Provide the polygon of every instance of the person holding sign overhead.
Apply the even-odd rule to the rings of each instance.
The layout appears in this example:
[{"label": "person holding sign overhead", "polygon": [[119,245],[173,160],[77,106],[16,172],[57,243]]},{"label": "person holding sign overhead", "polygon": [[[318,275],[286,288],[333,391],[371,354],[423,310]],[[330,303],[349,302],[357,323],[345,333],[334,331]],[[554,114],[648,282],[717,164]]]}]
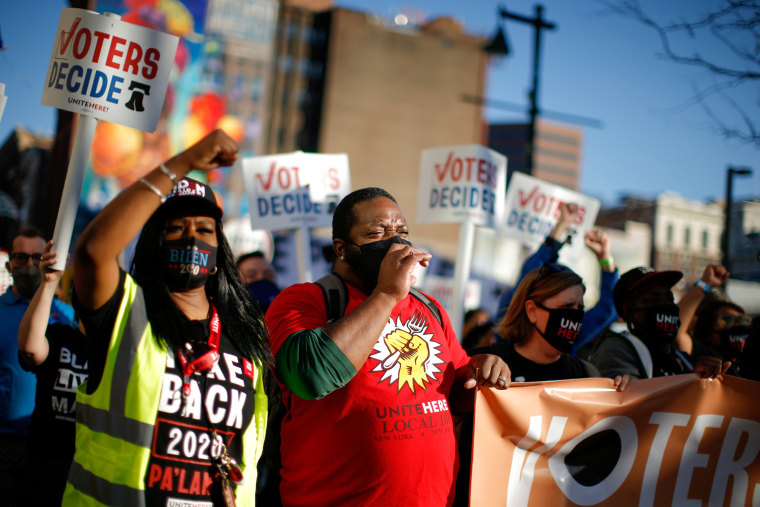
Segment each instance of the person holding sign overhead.
[{"label": "person holding sign overhead", "polygon": [[[603,231],[595,229],[586,233],[584,239],[586,246],[596,255],[601,271],[600,296],[597,304],[585,313],[582,330],[571,351],[573,355],[583,346],[599,334],[617,318],[612,298],[613,289],[619,278],[619,273],[612,258],[609,239]],[[572,224],[576,222],[579,212],[579,206],[574,203],[562,203],[559,207],[559,218],[542,245],[524,262],[518,282],[515,288],[505,292],[500,299],[498,314],[499,319],[504,318],[517,287],[527,274],[547,263],[557,263],[560,248],[570,241],[568,233]]]},{"label": "person holding sign overhead", "polygon": [[[184,176],[191,170],[206,171],[232,164],[237,157],[238,145],[218,129],[127,188],[99,213],[81,235],[74,254],[75,302],[88,333],[90,375],[86,389],[77,392],[77,426],[76,449],[64,497],[64,505],[240,505],[255,505],[256,466],[263,443],[266,421],[267,403],[261,372],[270,359],[263,317],[240,282],[231,250],[222,232],[221,211],[209,186]],[[116,258],[142,228],[129,275],[120,268]]]}]

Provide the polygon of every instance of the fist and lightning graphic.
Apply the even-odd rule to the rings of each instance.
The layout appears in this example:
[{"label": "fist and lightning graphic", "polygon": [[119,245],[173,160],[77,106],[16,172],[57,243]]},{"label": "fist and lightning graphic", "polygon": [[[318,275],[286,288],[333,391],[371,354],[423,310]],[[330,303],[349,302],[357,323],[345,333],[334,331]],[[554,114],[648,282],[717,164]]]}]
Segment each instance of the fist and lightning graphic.
[{"label": "fist and lightning graphic", "polygon": [[412,317],[403,322],[400,315],[394,320],[391,316],[374,348],[374,352],[370,357],[380,362],[372,371],[377,372],[383,372],[381,382],[388,379],[389,384],[397,383],[398,393],[405,385],[415,394],[416,385],[426,391],[426,383],[431,383],[431,379],[438,380],[434,374],[442,372],[437,366],[444,362],[440,357],[440,345],[432,340],[434,334],[426,333],[428,327],[425,315],[419,311],[415,311]]}]

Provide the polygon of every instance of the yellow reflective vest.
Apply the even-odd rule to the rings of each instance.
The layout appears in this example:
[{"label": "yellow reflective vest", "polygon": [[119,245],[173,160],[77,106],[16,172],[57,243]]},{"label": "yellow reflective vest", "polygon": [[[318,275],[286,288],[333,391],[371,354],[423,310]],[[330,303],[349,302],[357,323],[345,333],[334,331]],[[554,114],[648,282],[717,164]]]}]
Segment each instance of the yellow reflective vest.
[{"label": "yellow reflective vest", "polygon": [[[128,273],[125,278],[124,293],[114,326],[101,381],[94,393],[86,394],[86,383],[79,387],[76,397],[76,448],[64,495],[63,506],[114,506],[137,507],[146,506],[145,481],[163,377],[166,365],[167,352],[160,347],[148,321],[142,290]],[[257,474],[256,466],[262,451],[266,427],[267,401],[260,364],[254,366],[255,405],[253,419],[244,432],[242,439],[244,484],[236,487],[236,502],[239,507],[255,505],[255,493]]]}]

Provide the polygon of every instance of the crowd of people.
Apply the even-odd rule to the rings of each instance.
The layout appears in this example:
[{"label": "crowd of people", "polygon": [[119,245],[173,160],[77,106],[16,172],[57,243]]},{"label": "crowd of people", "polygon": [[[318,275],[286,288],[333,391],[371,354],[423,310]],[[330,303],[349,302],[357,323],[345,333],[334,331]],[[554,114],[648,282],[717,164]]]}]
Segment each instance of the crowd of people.
[{"label": "crowd of people", "polygon": [[[707,265],[700,280],[676,303],[673,289],[683,274],[639,266],[620,275],[612,257],[609,237],[597,229],[582,238],[598,260],[601,276],[599,301],[586,311],[584,279],[557,259],[578,210],[571,202],[561,206],[557,222],[541,247],[525,261],[517,285],[504,293],[496,317],[483,309],[469,310],[462,330],[453,329],[445,309],[434,298],[414,288],[416,266],[427,266],[432,255],[414,246],[399,202],[382,188],[364,188],[350,193],[335,208],[332,226],[332,272],[318,281],[279,288],[274,268],[260,251],[234,258],[222,228],[223,211],[210,187],[185,175],[232,164],[237,156],[237,144],[218,130],[138,180],[108,204],[82,232],[73,253],[73,289],[70,307],[57,297],[61,278],[52,244],[35,228],[23,228],[12,242],[6,267],[14,282],[0,299],[0,475],[7,505],[121,505],[138,506],[287,505],[468,505],[475,388],[507,389],[511,383],[607,376],[620,392],[639,379],[691,373],[704,377],[731,375],[757,380],[758,323],[720,291],[729,275],[721,265]],[[128,271],[118,259],[132,239],[138,238]]]}]

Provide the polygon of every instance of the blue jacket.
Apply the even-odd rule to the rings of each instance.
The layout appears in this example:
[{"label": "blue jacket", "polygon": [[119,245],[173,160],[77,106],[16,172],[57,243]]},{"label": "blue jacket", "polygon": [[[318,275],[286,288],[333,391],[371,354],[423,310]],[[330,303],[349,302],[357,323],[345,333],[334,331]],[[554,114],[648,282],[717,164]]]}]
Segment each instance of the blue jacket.
[{"label": "blue jacket", "polygon": [[[585,313],[581,333],[572,350],[572,355],[576,355],[578,349],[590,341],[617,319],[617,315],[613,300],[613,289],[619,278],[619,273],[616,268],[614,272],[601,271],[600,296],[597,304]],[[506,313],[516,288],[528,273],[539,268],[548,262],[556,262],[561,248],[564,244],[548,236],[537,251],[527,258],[522,267],[518,282],[501,296],[497,316],[497,321],[501,321]],[[499,336],[496,341],[502,341]]]},{"label": "blue jacket", "polygon": [[[34,374],[23,370],[19,362],[17,339],[19,325],[29,305],[29,300],[17,296],[9,286],[7,291],[0,296],[0,434],[9,435],[26,435],[35,403],[36,378]],[[54,299],[52,305],[49,323],[72,324],[74,312],[71,306]]]}]

